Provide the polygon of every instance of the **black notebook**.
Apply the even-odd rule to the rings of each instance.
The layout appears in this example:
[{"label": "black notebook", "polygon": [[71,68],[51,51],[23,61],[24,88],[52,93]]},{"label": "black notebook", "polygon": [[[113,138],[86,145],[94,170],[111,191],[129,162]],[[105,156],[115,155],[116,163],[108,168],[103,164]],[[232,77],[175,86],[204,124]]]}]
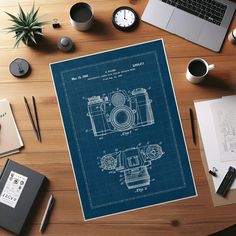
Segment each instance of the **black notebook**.
[{"label": "black notebook", "polygon": [[38,194],[46,178],[45,176],[39,173],[8,159],[5,165],[0,176],[0,226],[16,234],[20,234],[20,233],[27,218]]}]

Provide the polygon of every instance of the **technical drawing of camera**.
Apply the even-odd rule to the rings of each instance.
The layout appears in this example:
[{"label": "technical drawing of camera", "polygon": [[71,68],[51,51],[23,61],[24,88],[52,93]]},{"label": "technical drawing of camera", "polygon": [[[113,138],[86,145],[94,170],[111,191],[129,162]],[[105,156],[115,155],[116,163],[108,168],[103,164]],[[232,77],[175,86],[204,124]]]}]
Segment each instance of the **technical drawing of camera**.
[{"label": "technical drawing of camera", "polygon": [[227,152],[236,153],[236,124],[235,117],[236,119],[236,114],[233,116],[232,114],[228,114],[228,115],[224,121],[224,122],[221,129],[223,134],[224,142],[223,141],[225,152]]},{"label": "technical drawing of camera", "polygon": [[120,90],[116,91],[104,96],[95,96],[88,98],[88,115],[90,118],[92,128],[94,136],[101,136],[106,135],[110,133],[127,131],[133,129],[154,124],[154,119],[151,104],[152,101],[150,100],[146,89],[142,88],[137,88],[128,93],[124,90]]},{"label": "technical drawing of camera", "polygon": [[224,148],[225,146],[225,151],[228,152],[236,153],[236,133],[234,134],[229,134],[225,136],[225,144]]},{"label": "technical drawing of camera", "polygon": [[119,151],[109,154],[102,156],[100,160],[100,169],[110,171],[110,173],[116,173],[120,172],[124,173],[124,181],[128,189],[140,188],[145,186],[150,185],[150,176],[148,172],[148,168],[147,167],[151,165],[153,161],[159,159],[163,156],[164,152],[162,150],[161,146],[157,144],[153,144],[149,145],[130,148],[123,151]]}]

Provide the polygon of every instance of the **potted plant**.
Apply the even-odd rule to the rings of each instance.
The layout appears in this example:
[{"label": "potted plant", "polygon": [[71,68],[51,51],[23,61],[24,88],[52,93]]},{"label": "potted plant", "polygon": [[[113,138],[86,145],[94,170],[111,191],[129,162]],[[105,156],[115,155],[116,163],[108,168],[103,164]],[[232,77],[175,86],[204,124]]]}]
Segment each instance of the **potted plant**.
[{"label": "potted plant", "polygon": [[9,20],[14,23],[13,24],[12,26],[7,28],[8,32],[14,32],[15,34],[14,38],[16,38],[16,41],[14,47],[18,47],[18,46],[21,41],[25,43],[25,44],[29,46],[33,46],[37,44],[43,35],[42,32],[42,26],[46,24],[47,24],[47,22],[43,22],[38,20],[38,15],[39,7],[36,11],[34,6],[33,4],[32,8],[29,13],[25,13],[20,5],[19,6],[19,12],[17,16],[15,16],[7,12],[5,12],[10,18]]}]

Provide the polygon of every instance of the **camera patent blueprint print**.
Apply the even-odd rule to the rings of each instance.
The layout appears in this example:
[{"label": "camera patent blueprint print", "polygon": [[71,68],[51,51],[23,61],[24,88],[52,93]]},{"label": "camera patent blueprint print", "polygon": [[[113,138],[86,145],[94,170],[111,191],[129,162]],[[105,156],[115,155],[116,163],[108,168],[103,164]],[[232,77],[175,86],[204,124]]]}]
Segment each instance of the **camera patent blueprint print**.
[{"label": "camera patent blueprint print", "polygon": [[74,173],[75,178],[79,192],[84,218],[91,219],[186,198],[196,196],[196,191],[189,161],[182,128],[168,67],[162,39],[85,56],[51,64],[51,69],[56,90]]},{"label": "camera patent blueprint print", "polygon": [[113,153],[107,154],[100,158],[100,168],[104,171],[109,171],[109,173],[114,174],[121,172],[124,176],[124,182],[128,189],[142,188],[142,187],[150,185],[150,176],[148,172],[148,168],[152,163],[152,161],[159,159],[163,156],[164,152],[162,150],[161,146],[157,144],[152,144],[144,146],[129,148],[121,151],[117,151]]},{"label": "camera patent blueprint print", "polygon": [[153,111],[152,113],[151,101],[148,94],[146,89],[142,88],[138,88],[128,92],[124,90],[119,90],[111,93],[106,96],[93,96],[88,99],[88,115],[90,119],[93,132],[94,136],[101,136],[106,135],[110,133],[127,131],[135,128],[142,127],[154,124]]}]

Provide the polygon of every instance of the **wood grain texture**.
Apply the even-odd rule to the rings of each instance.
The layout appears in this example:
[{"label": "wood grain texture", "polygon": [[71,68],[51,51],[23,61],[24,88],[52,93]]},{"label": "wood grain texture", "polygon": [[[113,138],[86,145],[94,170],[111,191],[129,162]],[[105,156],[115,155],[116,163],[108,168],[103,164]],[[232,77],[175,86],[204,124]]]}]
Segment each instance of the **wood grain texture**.
[{"label": "wood grain texture", "polygon": [[[236,46],[226,40],[222,49],[221,53],[215,53],[162,30],[141,22],[138,28],[132,33],[119,32],[112,26],[111,19],[113,10],[122,5],[132,6],[141,16],[148,0],[137,0],[136,5],[131,5],[128,0],[85,0],[94,7],[96,20],[93,28],[88,32],[78,32],[70,25],[68,13],[71,5],[77,1],[49,0],[35,0],[35,5],[40,7],[41,19],[50,21],[54,18],[58,18],[61,25],[61,29],[54,29],[48,24],[43,31],[45,36],[38,48],[30,48],[22,44],[17,48],[13,48],[14,40],[11,34],[7,34],[5,28],[9,26],[8,16],[3,12],[18,13],[18,0],[0,0],[0,98],[6,98],[10,101],[21,134],[25,145],[19,154],[10,156],[11,159],[23,164],[44,174],[51,180],[47,190],[43,194],[22,235],[39,235],[39,225],[49,196],[52,192],[56,198],[56,204],[47,229],[44,235],[61,235],[106,236],[111,235],[115,236],[124,235],[129,236],[184,235],[207,235],[236,223],[236,204],[218,207],[213,207],[208,186],[200,156],[199,147],[192,143],[189,115],[189,107],[193,107],[193,100],[219,97],[229,95],[236,94]],[[163,37],[165,45],[180,113],[198,193],[198,197],[185,200],[152,207],[86,222],[83,221],[80,203],[73,175],[65,138],[49,67],[49,63],[57,61],[142,42]],[[202,57],[210,63],[214,63],[216,68],[204,83],[196,86],[186,82],[185,73],[187,62],[194,57]],[[33,94],[36,98],[43,143],[39,143],[36,139],[26,113],[23,101],[23,96],[30,98]],[[17,79],[11,76],[8,67],[10,62],[17,57],[23,57],[31,63],[32,69],[31,75],[25,79]],[[66,54],[57,50],[56,45],[59,38],[65,35],[71,37],[75,44],[76,51]],[[24,9],[30,9],[32,5],[32,0],[21,0],[20,2]],[[0,236],[7,236],[12,234],[0,229]],[[231,25],[230,30],[236,27],[236,18]],[[0,168],[4,165],[6,159],[0,159]]]}]

